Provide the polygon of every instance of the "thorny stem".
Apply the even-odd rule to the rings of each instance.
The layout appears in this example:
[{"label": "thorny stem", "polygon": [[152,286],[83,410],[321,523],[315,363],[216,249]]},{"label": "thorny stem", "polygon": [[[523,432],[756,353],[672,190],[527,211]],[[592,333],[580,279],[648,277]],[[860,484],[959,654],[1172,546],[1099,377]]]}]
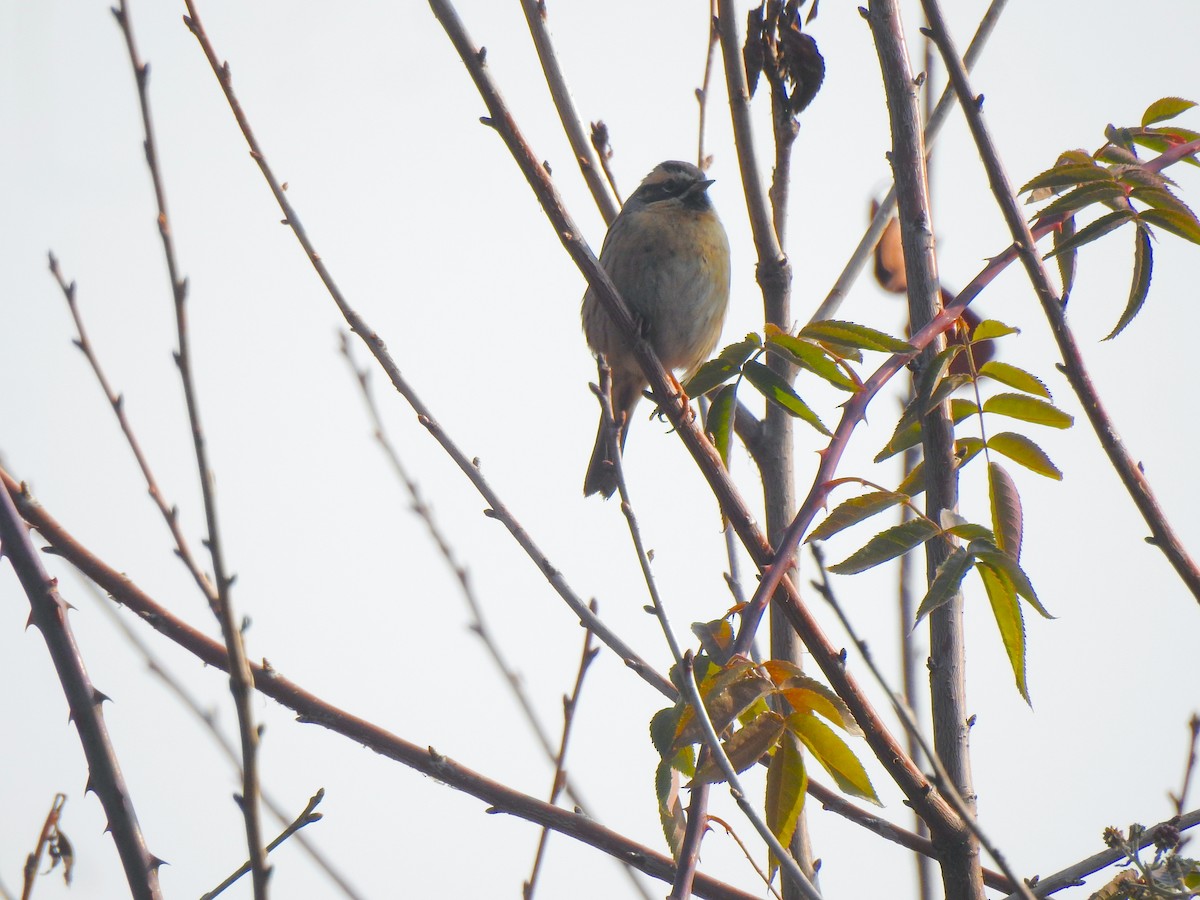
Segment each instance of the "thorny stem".
[{"label": "thorny stem", "polygon": [[[259,785],[258,748],[260,733],[254,722],[251,704],[252,678],[246,657],[241,626],[234,612],[230,591],[234,578],[227,574],[217,516],[214,481],[201,422],[192,366],[186,302],[189,285],[179,272],[151,117],[148,89],[149,66],[141,61],[136,46],[127,0],[120,0],[114,13],[124,35],[137,85],[143,125],[145,156],[155,191],[158,224],[175,307],[178,347],[176,362],[180,373],[193,443],[204,508],[207,533],[206,543],[212,562],[217,601],[214,608],[231,661],[229,685],[236,711],[242,754],[242,789],[238,804],[242,813],[253,878],[253,888],[255,900],[265,900],[270,870],[265,852],[259,812]],[[205,593],[212,606],[212,593]]]},{"label": "thorny stem", "polygon": [[[1196,600],[1200,603],[1200,570],[1167,520],[1140,466],[1126,449],[1104,407],[1085,367],[1080,350],[1066,322],[1065,307],[1051,283],[1045,267],[1037,251],[1033,235],[1021,212],[997,149],[983,120],[982,97],[974,94],[946,26],[939,4],[934,0],[921,0],[931,29],[930,35],[937,45],[950,76],[951,85],[958,96],[996,199],[1063,358],[1063,369],[1110,461],[1151,531],[1153,544],[1161,550]],[[1147,165],[1147,169],[1172,153],[1177,158],[1199,142],[1175,146]]]}]

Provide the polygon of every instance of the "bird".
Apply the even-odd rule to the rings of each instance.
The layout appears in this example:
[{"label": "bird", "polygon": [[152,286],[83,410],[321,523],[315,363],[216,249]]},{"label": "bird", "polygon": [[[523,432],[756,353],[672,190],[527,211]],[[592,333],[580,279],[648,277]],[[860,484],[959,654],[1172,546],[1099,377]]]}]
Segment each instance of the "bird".
[{"label": "bird", "polygon": [[[642,331],[667,371],[680,370],[689,378],[711,355],[722,332],[730,291],[729,241],[707,191],[714,182],[694,164],[671,160],[658,164],[627,199],[606,234],[598,261],[639,323]],[[631,414],[648,384],[630,344],[612,320],[594,291],[589,287],[582,301],[583,330],[590,349],[604,357],[611,371],[611,397],[619,447],[623,450]],[[603,415],[584,482],[584,497],[599,493],[609,499],[618,485]]]}]

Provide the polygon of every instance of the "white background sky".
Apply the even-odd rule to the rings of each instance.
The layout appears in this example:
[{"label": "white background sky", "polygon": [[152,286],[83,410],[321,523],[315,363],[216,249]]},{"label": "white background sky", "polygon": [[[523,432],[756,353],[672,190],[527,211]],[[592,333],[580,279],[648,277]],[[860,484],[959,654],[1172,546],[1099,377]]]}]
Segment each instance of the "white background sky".
[{"label": "white background sky", "polygon": [[[598,597],[605,620],[664,671],[668,662],[617,507],[579,494],[597,413],[586,384],[595,374],[577,322],[583,285],[497,136],[476,121],[486,110],[427,6],[203,2],[200,11],[270,160],[347,297],[385,339],[407,377],[580,594]],[[151,94],[180,265],[188,278],[195,364],[238,612],[252,617],[248,652],[327,699],[524,791],[543,797],[551,774],[467,624],[466,608],[378,451],[336,341],[340,318],[280,217],[177,4],[139,2],[132,9],[142,55],[152,63]],[[45,254],[59,255],[110,377],[197,552],[204,523],[177,373],[173,313],[158,237],[132,72],[107,3],[0,3],[0,191],[0,450],[9,469],[82,541],[188,621],[216,633],[212,618],[179,563],[81,353]],[[1018,696],[982,592],[970,581],[967,613],[974,762],[982,821],[1021,874],[1049,873],[1097,850],[1102,827],[1163,819],[1183,766],[1186,718],[1200,703],[1193,672],[1198,608],[1157,551],[1078,411],[1030,289],[1014,270],[983,295],[979,308],[1024,330],[1001,347],[1004,360],[1038,371],[1078,423],[1071,432],[1035,435],[1067,474],[1061,485],[1015,471],[1026,509],[1025,566],[1057,620],[1027,619],[1032,710]],[[293,811],[323,785],[325,821],[309,830],[368,897],[517,896],[531,861],[537,830],[311,725],[262,699],[264,784]],[[1195,53],[1200,6],[1188,0],[1011,4],[973,79],[1011,176],[1019,184],[1071,147],[1097,148],[1105,123],[1134,124],[1151,100],[1174,94],[1200,99]],[[1070,314],[1100,392],[1185,542],[1200,551],[1195,475],[1194,357],[1196,248],[1164,235],[1147,309],[1117,341],[1101,344],[1126,302],[1132,240],[1124,231],[1085,251]],[[198,896],[244,858],[233,772],[61,566],[78,641],[96,685],[114,699],[105,712],[151,850],[171,863],[161,874],[167,896]],[[623,193],[663,158],[693,158],[708,3],[550,3],[554,36],[582,116],[609,123]],[[854,5],[825,2],[813,27],[829,71],[796,145],[789,242],[799,320],[822,299],[862,231],[870,198],[887,187],[887,121],[875,50]],[[11,891],[55,791],[70,795],[63,827],[79,850],[74,897],[121,897],[124,884],[53,670],[15,578],[0,570],[0,806],[0,877]],[[475,580],[493,627],[554,734],[583,633],[501,526],[481,516],[482,500],[376,374],[388,427]],[[715,506],[677,439],[640,415],[629,442],[628,475],[667,606],[678,628],[726,609],[723,544]],[[662,701],[606,651],[588,675],[569,767],[604,823],[662,850],[651,787],[655,756],[645,726]],[[550,162],[569,209],[598,249],[604,228],[570,160],[516,3],[472,2],[459,9],[534,148]],[[940,144],[934,172],[941,274],[952,288],[966,283],[1008,240],[957,112]],[[912,879],[907,854],[817,810],[812,823],[827,897],[906,896]],[[761,303],[721,82],[711,104],[712,195],[732,237],[734,281],[726,342],[762,325]],[[540,897],[624,897],[624,876],[601,854],[554,836]],[[894,572],[887,570],[837,581],[842,600],[883,663],[895,664]],[[224,679],[143,627],[144,637],[229,728],[234,720]],[[894,400],[880,398],[840,471],[894,484],[898,466],[868,462],[888,436]],[[274,856],[276,897],[327,896],[333,891],[294,847]],[[862,281],[839,315],[898,333],[903,305]],[[727,838],[709,837],[702,868],[755,891],[754,876]],[[946,3],[957,42],[964,48],[985,3]],[[808,488],[821,439],[800,425],[797,485]],[[964,473],[964,514],[986,517],[978,465]],[[909,822],[899,794],[867,760],[891,819]],[[841,398],[802,381],[800,387],[830,423]],[[718,789],[716,808],[746,836],[751,831]],[[753,471],[741,462],[734,472],[748,498],[756,495]],[[838,559],[869,535],[860,530],[829,548]],[[757,139],[767,159],[766,101],[760,97]],[[38,897],[67,896],[54,877],[38,885]],[[1196,174],[1176,169],[1194,202]]]}]

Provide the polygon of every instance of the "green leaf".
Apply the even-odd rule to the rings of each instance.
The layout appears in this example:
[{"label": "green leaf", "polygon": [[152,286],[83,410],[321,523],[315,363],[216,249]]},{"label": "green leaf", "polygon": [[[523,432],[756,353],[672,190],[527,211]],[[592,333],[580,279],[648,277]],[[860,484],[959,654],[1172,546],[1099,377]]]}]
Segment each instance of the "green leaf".
[{"label": "green leaf", "polygon": [[907,407],[904,415],[908,418],[916,418],[915,410],[921,410],[927,412],[930,407],[929,399],[933,395],[937,385],[941,382],[954,359],[963,349],[963,344],[951,344],[934,356],[930,363],[922,368],[915,389],[915,395],[921,401]]},{"label": "green leaf", "polygon": [[1142,222],[1152,224],[1194,243],[1200,244],[1200,224],[1194,216],[1172,209],[1151,209],[1142,210],[1138,216]]},{"label": "green leaf", "polygon": [[985,526],[965,520],[949,524],[943,523],[945,532],[968,542],[980,540],[995,544],[996,539],[993,531]]},{"label": "green leaf", "polygon": [[813,756],[829,774],[843,792],[865,799],[877,805],[882,805],[862,764],[842,739],[826,724],[812,715],[795,714],[787,718],[787,726],[804,744]]},{"label": "green leaf", "polygon": [[1058,242],[1053,250],[1043,258],[1047,259],[1065,252],[1085,245],[1114,230],[1124,224],[1137,218],[1137,214],[1133,210],[1123,209],[1108,214],[1090,223],[1071,237]]},{"label": "green leaf", "polygon": [[958,463],[958,468],[962,468],[984,449],[984,443],[982,439],[972,436],[965,436],[955,440],[955,453]]},{"label": "green leaf", "polygon": [[859,385],[845,373],[820,345],[782,332],[768,334],[767,349],[778,348],[785,352],[795,364],[812,372],[839,389],[851,392],[857,391]]},{"label": "green leaf", "polygon": [[1127,326],[1140,311],[1148,294],[1151,281],[1153,265],[1153,253],[1149,229],[1139,222],[1135,235],[1135,246],[1134,263],[1131,288],[1126,307],[1115,327],[1105,340],[1113,339]]},{"label": "green leaf", "polygon": [[968,547],[968,551],[975,557],[979,565],[988,565],[1006,575],[1013,585],[1018,595],[1023,598],[1044,617],[1050,619],[1054,618],[1045,608],[1037,596],[1028,577],[1016,560],[998,549],[983,542],[976,542]]},{"label": "green leaf", "polygon": [[689,397],[698,398],[729,379],[740,371],[740,366],[718,357],[704,363],[682,386],[684,391]]},{"label": "green leaf", "polygon": [[1002,415],[1033,423],[1061,429],[1070,428],[1074,421],[1072,416],[1064,412],[1045,400],[1020,394],[1010,393],[1001,393],[988,398],[983,405],[984,412]]},{"label": "green leaf", "polygon": [[1024,623],[1015,588],[1004,573],[982,563],[977,568],[986,592],[1021,696],[1029,703],[1029,697],[1026,676]]},{"label": "green leaf", "polygon": [[739,367],[762,347],[762,340],[757,333],[748,333],[743,340],[729,345],[721,350],[717,358],[728,362]]},{"label": "green leaf", "polygon": [[974,561],[964,547],[956,546],[950,555],[938,568],[925,596],[920,602],[916,615],[916,622],[920,622],[928,614],[953,598],[959,590],[962,580],[974,565]]},{"label": "green leaf", "polygon": [[666,757],[672,753],[672,746],[683,709],[682,703],[675,706],[665,708],[655,712],[650,721],[650,734],[653,745],[661,757]]},{"label": "green leaf", "polygon": [[876,514],[903,502],[906,498],[904,494],[884,491],[876,491],[848,499],[840,504],[817,526],[805,537],[805,542],[828,540],[833,535]]},{"label": "green leaf", "polygon": [[832,437],[831,433],[811,409],[780,376],[766,366],[755,361],[747,361],[743,367],[743,376],[770,401],[775,403],[790,414],[803,420],[823,434]]},{"label": "green leaf", "polygon": [[896,487],[896,492],[904,494],[911,498],[918,496],[925,491],[925,487],[923,469],[924,464],[923,460],[917,462],[913,469],[906,474],[900,484]]},{"label": "green leaf", "polygon": [[1180,199],[1166,187],[1159,188],[1155,187],[1137,187],[1130,192],[1130,197],[1143,203],[1153,208],[1175,210],[1195,220],[1195,213]]},{"label": "green leaf", "polygon": [[1113,181],[1108,181],[1086,184],[1058,198],[1040,210],[1035,217],[1037,221],[1060,215],[1071,215],[1097,203],[1110,203],[1123,199],[1126,195],[1125,188]]},{"label": "green leaf", "polygon": [[980,367],[979,374],[990,378],[1015,389],[1046,398],[1051,400],[1051,393],[1044,383],[1034,375],[1013,365],[994,360],[989,360]]},{"label": "green leaf", "polygon": [[917,518],[892,527],[876,535],[863,547],[841,562],[829,567],[829,571],[838,574],[856,574],[895,558],[925,542],[939,533],[938,527],[925,518]]},{"label": "green leaf", "polygon": [[1018,190],[1018,195],[1024,193],[1042,188],[1057,188],[1090,182],[1111,181],[1112,177],[1107,168],[1093,163],[1078,163],[1055,166],[1035,176]]},{"label": "green leaf", "polygon": [[975,326],[971,336],[972,343],[976,343],[986,340],[990,340],[1009,335],[1020,333],[1020,329],[1013,327],[994,319],[985,319]]},{"label": "green leaf", "polygon": [[1148,106],[1143,115],[1141,121],[1142,126],[1146,127],[1175,117],[1197,105],[1196,102],[1177,97],[1164,97],[1154,102]]},{"label": "green leaf", "polygon": [[928,398],[922,411],[922,415],[927,415],[935,409],[953,393],[962,387],[971,383],[971,376],[966,374],[949,374],[940,381],[934,390],[932,395]]},{"label": "green leaf", "polygon": [[1024,435],[1012,432],[1003,432],[990,437],[987,443],[988,448],[1009,458],[1032,471],[1052,479],[1061,481],[1064,475],[1037,444]]},{"label": "green leaf", "polygon": [[723,386],[713,398],[710,405],[706,423],[706,430],[710,436],[725,466],[729,467],[736,413],[736,386],[731,384]]},{"label": "green leaf", "polygon": [[1020,498],[1015,484],[1009,475],[998,463],[990,462],[988,467],[989,495],[993,527],[999,548],[1015,560],[1020,560],[1023,533],[1023,513]]},{"label": "green leaf", "polygon": [[799,332],[799,336],[861,349],[892,353],[915,353],[915,348],[908,343],[885,333],[856,323],[834,320],[823,320],[806,326]]},{"label": "green leaf", "polygon": [[[657,766],[655,776],[655,789],[660,820],[665,838],[674,858],[678,858],[682,848],[687,824],[686,815],[679,795],[680,787],[680,768],[672,764],[673,760],[663,759]],[[689,747],[685,752],[690,756],[691,751]]]},{"label": "green leaf", "polygon": [[921,427],[919,421],[906,421],[902,418],[896,430],[887,444],[874,458],[875,463],[881,462],[913,446],[920,444],[922,439]]},{"label": "green leaf", "polygon": [[[751,722],[738,730],[727,740],[722,742],[722,747],[736,773],[740,773],[757,763],[760,758],[776,746],[785,731],[785,719],[770,709],[753,718]],[[725,775],[710,753],[707,760],[698,767],[689,787],[705,783],[717,783],[725,780]]]},{"label": "green leaf", "polygon": [[[799,816],[803,808],[808,780],[802,753],[794,739],[789,738],[781,741],[768,766],[766,780],[765,814],[768,827],[783,846],[787,847],[793,837]],[[772,872],[777,861],[772,858],[771,864]]]},{"label": "green leaf", "polygon": [[[1064,304],[1068,299],[1074,283],[1077,265],[1077,251],[1069,250],[1057,253],[1056,258],[1062,281],[1062,300]],[[1057,251],[1060,244],[1073,238],[1076,233],[1076,224],[1074,216],[1069,216],[1063,220],[1059,228],[1055,230],[1053,237],[1054,245]]]}]

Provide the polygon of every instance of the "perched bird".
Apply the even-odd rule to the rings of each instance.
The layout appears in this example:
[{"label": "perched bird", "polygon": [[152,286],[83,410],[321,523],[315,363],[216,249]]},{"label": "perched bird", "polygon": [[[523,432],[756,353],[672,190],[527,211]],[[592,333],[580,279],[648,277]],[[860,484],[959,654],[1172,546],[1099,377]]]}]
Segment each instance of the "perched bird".
[{"label": "perched bird", "polygon": [[[730,283],[729,247],[726,234],[706,191],[712,183],[698,167],[678,160],[658,164],[626,201],[605,237],[599,260],[666,369],[692,374],[711,354],[721,334],[728,303]],[[631,348],[590,288],[582,302],[583,329],[590,348],[605,357],[612,373],[611,394],[620,448],[624,447],[630,415],[648,384]],[[609,498],[617,487],[611,449],[602,419],[584,483],[584,496],[599,493]]]}]

